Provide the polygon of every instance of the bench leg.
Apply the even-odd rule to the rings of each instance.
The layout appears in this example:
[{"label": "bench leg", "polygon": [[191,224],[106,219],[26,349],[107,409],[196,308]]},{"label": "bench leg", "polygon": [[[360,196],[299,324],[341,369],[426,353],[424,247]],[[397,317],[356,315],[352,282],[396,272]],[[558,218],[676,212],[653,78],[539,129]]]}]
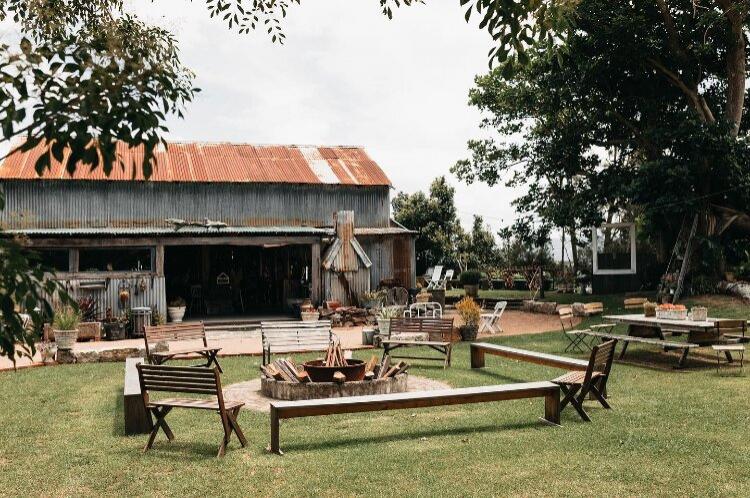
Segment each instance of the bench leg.
[{"label": "bench leg", "polygon": [[236,420],[241,407],[238,407],[223,413],[219,412],[224,430],[224,436],[218,452],[217,457],[224,457],[227,446],[230,443],[232,431],[236,433],[242,447],[246,447],[247,441]]},{"label": "bench leg", "polygon": [[485,365],[485,352],[481,349],[473,344],[470,345],[471,363],[471,368],[475,369],[478,368],[483,368]]},{"label": "bench leg", "polygon": [[686,362],[688,354],[689,354],[689,348],[684,348],[681,356],[676,367],[677,369],[683,368]]},{"label": "bench leg", "polygon": [[623,341],[622,348],[619,357],[617,358],[621,360],[624,358],[629,342],[627,341]]},{"label": "bench leg", "polygon": [[444,369],[451,366],[451,358],[452,348],[451,344],[449,344],[446,349],[446,358],[444,364]]},{"label": "bench leg", "polygon": [[280,422],[277,409],[272,405],[270,408],[271,440],[269,449],[273,453],[280,455],[284,454],[280,449],[280,436],[279,432],[280,426]]},{"label": "bench leg", "polygon": [[561,409],[560,404],[560,390],[558,389],[552,393],[545,396],[545,414],[544,419],[548,422],[556,425],[560,425],[560,413]]}]

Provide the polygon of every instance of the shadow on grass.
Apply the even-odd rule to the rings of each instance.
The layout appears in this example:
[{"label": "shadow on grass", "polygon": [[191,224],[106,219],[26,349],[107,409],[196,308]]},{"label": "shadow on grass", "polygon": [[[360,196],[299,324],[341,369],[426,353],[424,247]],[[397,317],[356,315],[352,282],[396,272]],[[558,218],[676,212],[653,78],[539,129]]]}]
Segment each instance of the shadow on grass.
[{"label": "shadow on grass", "polygon": [[112,430],[112,434],[117,437],[123,437],[128,435],[125,433],[124,416],[124,396],[122,387],[114,388],[112,404],[113,408]]},{"label": "shadow on grass", "polygon": [[475,369],[471,372],[479,375],[479,376],[491,378],[493,380],[501,380],[505,381],[509,383],[517,383],[530,382],[530,380],[521,378],[513,377],[489,370],[486,368],[481,369]]},{"label": "shadow on grass", "polygon": [[[513,423],[500,425],[489,425],[445,428],[445,429],[425,431],[418,430],[378,436],[364,437],[354,437],[332,441],[328,440],[318,442],[300,443],[285,443],[282,430],[281,445],[282,451],[289,451],[330,449],[355,445],[394,442],[445,436],[476,435],[480,433],[489,433],[529,429],[543,429],[552,430],[556,428],[538,419],[533,421]],[[576,423],[572,418],[569,423]]]}]

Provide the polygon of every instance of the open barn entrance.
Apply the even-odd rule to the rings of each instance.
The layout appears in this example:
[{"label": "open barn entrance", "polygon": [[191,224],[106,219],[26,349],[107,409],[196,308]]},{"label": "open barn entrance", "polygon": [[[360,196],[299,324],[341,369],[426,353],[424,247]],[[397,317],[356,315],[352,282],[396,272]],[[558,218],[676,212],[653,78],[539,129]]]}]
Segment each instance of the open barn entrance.
[{"label": "open barn entrance", "polygon": [[311,268],[311,247],[306,245],[242,246],[219,245],[187,246],[165,246],[164,267],[168,302],[181,296],[187,304],[187,317],[220,317],[260,315],[270,313],[291,312],[302,300],[310,296]]}]

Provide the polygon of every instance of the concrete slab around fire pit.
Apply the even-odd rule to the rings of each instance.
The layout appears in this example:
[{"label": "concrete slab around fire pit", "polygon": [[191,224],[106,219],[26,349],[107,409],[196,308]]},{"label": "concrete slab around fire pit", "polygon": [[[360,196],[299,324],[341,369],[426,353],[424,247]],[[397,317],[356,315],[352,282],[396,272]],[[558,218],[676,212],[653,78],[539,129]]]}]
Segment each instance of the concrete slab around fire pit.
[{"label": "concrete slab around fire pit", "polygon": [[[261,382],[259,378],[253,380],[230,385],[224,389],[224,393],[225,399],[232,400],[241,401],[245,403],[245,408],[261,412],[268,412],[270,408],[270,402],[275,401],[272,399],[263,395],[261,391]],[[409,375],[407,383],[407,392],[445,389],[449,389],[451,386],[442,382],[418,376]]]}]

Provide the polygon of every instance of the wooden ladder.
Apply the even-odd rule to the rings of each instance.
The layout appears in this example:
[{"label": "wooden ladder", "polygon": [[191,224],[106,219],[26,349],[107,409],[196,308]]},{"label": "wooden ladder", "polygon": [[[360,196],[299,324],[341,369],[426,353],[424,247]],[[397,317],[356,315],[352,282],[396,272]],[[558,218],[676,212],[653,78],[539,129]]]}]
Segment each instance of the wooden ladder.
[{"label": "wooden ladder", "polygon": [[661,297],[669,294],[668,276],[675,273],[679,264],[679,272],[675,289],[672,298],[672,302],[676,303],[681,296],[683,290],[685,278],[688,272],[693,249],[693,243],[697,229],[700,214],[696,213],[688,230],[687,217],[684,218],[668,264],[664,275],[661,280],[659,287],[658,296]]}]

